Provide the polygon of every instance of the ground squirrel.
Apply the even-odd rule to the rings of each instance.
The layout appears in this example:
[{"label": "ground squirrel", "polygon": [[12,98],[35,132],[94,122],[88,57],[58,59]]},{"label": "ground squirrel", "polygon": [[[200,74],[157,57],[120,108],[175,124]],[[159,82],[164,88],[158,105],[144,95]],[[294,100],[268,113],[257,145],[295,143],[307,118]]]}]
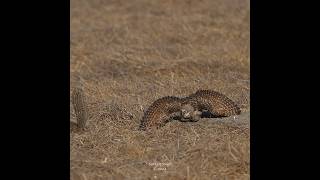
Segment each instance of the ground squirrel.
[{"label": "ground squirrel", "polygon": [[189,119],[192,121],[197,121],[202,117],[225,117],[233,115],[237,115],[241,113],[241,111],[239,107],[230,99],[224,95],[218,92],[211,90],[198,90],[196,93],[192,94],[184,99],[182,104],[181,107],[181,111],[182,119]]},{"label": "ground squirrel", "polygon": [[88,108],[86,102],[86,98],[82,88],[75,88],[72,93],[71,98],[72,96],[72,100],[73,108],[74,108],[77,121],[77,123],[71,122],[70,122],[71,124],[70,125],[72,130],[85,130],[86,123],[88,119]]},{"label": "ground squirrel", "polygon": [[170,96],[166,96],[156,100],[150,106],[145,112],[143,117],[139,128],[140,130],[144,130],[148,129],[152,127],[156,127],[157,128],[163,126],[163,125],[171,120],[181,117],[181,107],[182,99],[177,97]]}]

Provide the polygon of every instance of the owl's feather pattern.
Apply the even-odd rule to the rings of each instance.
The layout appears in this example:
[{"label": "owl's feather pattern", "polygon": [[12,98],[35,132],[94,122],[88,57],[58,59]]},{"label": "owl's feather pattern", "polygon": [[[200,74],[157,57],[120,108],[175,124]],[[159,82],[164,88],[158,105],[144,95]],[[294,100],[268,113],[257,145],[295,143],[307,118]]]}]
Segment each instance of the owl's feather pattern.
[{"label": "owl's feather pattern", "polygon": [[157,101],[153,102],[144,114],[139,129],[141,130],[145,130],[152,127],[156,127],[157,128],[162,126],[166,123],[171,120],[175,117],[177,117],[181,116],[180,113],[182,99],[177,97],[171,96],[167,96],[156,100]]},{"label": "owl's feather pattern", "polygon": [[[198,90],[197,92],[189,96],[184,98],[180,98],[172,96],[163,97],[153,102],[144,114],[139,129],[144,130],[154,127],[158,128],[162,126],[174,118],[178,118],[181,120],[186,120],[184,116],[185,112],[192,111],[188,113],[196,115],[189,117],[189,121],[196,121],[201,117],[196,114],[199,112],[203,112],[207,111],[211,113],[215,117],[223,117],[240,114],[241,112],[240,108],[230,99],[224,95],[218,92],[211,90]],[[182,107],[188,107],[184,105],[190,105],[193,107],[182,113]]]},{"label": "owl's feather pattern", "polygon": [[203,111],[201,112],[208,111],[216,117],[224,117],[228,116],[237,115],[241,113],[241,111],[239,107],[230,99],[224,95],[218,92],[211,90],[198,90],[197,92],[185,98],[183,104],[191,104],[194,108],[196,110]]}]

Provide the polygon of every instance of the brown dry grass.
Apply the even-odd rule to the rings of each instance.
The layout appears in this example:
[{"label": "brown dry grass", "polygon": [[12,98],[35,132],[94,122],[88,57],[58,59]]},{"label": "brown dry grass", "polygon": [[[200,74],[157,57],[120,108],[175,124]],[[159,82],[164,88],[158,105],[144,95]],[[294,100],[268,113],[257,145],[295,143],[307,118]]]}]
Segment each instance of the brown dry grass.
[{"label": "brown dry grass", "polygon": [[[71,88],[81,84],[87,97],[89,113],[86,132],[71,132],[70,152],[71,168],[71,179],[249,179],[250,154],[249,137],[249,93],[250,89],[249,82],[249,47],[249,0],[126,0],[71,0]],[[239,104],[245,116],[245,126],[212,119],[204,119],[194,123],[172,122],[152,133],[141,132],[137,129],[144,110],[156,99],[167,95],[186,96],[198,89],[213,89],[225,94]],[[71,103],[71,121],[76,121]],[[155,169],[155,163],[160,163]]]}]

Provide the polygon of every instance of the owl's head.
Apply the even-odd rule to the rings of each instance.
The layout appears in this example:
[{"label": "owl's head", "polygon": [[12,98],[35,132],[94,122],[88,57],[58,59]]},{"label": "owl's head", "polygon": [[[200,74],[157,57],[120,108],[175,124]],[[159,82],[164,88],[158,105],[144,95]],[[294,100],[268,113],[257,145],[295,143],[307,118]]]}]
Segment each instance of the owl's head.
[{"label": "owl's head", "polygon": [[191,121],[198,121],[201,117],[202,112],[197,110],[198,109],[196,109],[190,104],[184,104],[183,106],[182,104],[181,110],[181,114],[183,119],[187,119]]}]

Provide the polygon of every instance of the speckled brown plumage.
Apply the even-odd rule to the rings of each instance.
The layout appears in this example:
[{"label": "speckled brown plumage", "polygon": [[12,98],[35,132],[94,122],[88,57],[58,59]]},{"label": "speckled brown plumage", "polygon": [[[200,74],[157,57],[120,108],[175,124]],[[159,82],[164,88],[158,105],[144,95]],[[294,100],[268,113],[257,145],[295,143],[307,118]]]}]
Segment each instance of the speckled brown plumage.
[{"label": "speckled brown plumage", "polygon": [[[193,111],[203,111],[201,112],[207,111],[211,113],[214,117],[223,117],[240,114],[241,112],[240,108],[230,99],[224,95],[218,92],[211,90],[198,90],[196,93],[192,94],[184,99],[182,106],[189,104],[193,107],[194,107]],[[184,114],[182,114],[184,118]]]},{"label": "speckled brown plumage", "polygon": [[153,127],[157,128],[162,126],[169,121],[175,117],[178,117],[182,115],[180,115],[181,105],[182,99],[181,99],[177,97],[170,96],[166,96],[156,100],[157,101],[153,102],[144,114],[139,129],[141,130],[145,130]]}]

